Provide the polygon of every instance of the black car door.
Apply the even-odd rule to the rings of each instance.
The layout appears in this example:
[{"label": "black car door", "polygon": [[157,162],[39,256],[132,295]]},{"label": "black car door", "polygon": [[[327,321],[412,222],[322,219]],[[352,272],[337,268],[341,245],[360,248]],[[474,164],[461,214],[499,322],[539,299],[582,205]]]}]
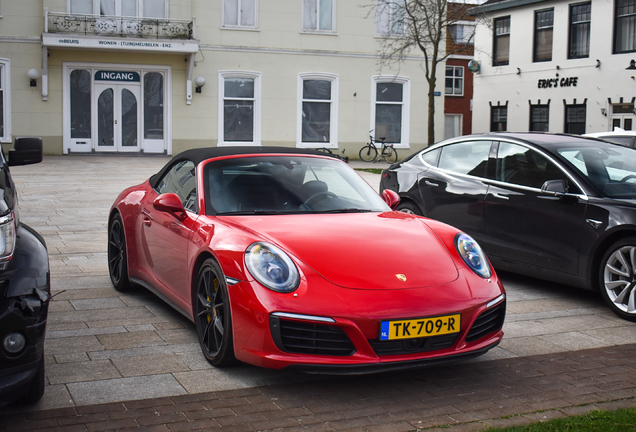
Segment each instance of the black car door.
[{"label": "black car door", "polygon": [[427,160],[433,166],[418,175],[418,186],[427,217],[450,224],[469,234],[479,241],[484,232],[484,217],[483,206],[488,187],[484,181],[487,176],[492,142],[488,140],[473,140],[448,144],[440,148],[437,160],[433,161]]},{"label": "black car door", "polygon": [[[482,242],[482,246],[489,257],[505,261],[534,266],[570,274],[577,274],[581,233],[587,201],[578,188],[557,164],[533,149],[515,143],[499,142],[497,155],[495,181],[491,182],[485,201],[485,215],[486,235]],[[556,196],[542,191],[542,186],[548,180],[562,180],[568,189],[568,194]]]}]

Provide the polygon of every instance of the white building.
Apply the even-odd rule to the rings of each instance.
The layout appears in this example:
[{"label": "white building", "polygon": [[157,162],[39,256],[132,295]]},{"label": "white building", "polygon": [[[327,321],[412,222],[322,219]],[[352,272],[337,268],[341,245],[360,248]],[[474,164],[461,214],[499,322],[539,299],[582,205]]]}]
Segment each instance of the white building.
[{"label": "white building", "polygon": [[543,0],[491,0],[471,11],[476,17],[475,58],[481,68],[474,76],[473,133],[501,130],[516,131],[542,131],[558,133],[586,133],[611,130],[616,126],[631,130],[636,129],[634,110],[636,91],[636,0],[549,1]]},{"label": "white building", "polygon": [[[369,130],[395,144],[403,156],[426,146],[427,86],[420,58],[415,54],[393,71],[378,67],[378,47],[383,29],[391,28],[389,15],[377,17],[367,7],[376,0],[44,0],[0,2],[0,142],[10,145],[15,136],[31,135],[42,136],[47,154],[106,152],[176,153],[189,148],[222,145],[276,145],[314,148],[330,146],[353,158],[368,139]],[[441,132],[444,124],[443,97],[436,98],[436,126]]]}]

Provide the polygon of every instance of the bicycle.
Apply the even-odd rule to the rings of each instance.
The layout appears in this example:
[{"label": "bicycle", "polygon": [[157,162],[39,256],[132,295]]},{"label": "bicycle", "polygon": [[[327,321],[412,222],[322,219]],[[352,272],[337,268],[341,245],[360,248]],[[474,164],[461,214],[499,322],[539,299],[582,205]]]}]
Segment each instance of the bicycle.
[{"label": "bicycle", "polygon": [[398,159],[397,151],[392,144],[385,143],[386,136],[379,138],[381,145],[381,149],[379,153],[376,144],[376,140],[369,134],[370,142],[360,149],[359,156],[362,161],[369,162],[377,162],[383,159],[389,163],[395,163]]},{"label": "bicycle", "polygon": [[349,158],[346,156],[344,156],[345,150],[344,148],[341,152],[342,155],[335,153],[328,148],[324,147],[322,148],[317,148],[314,150],[322,152],[331,156],[338,159],[342,160],[347,163],[349,163]]}]

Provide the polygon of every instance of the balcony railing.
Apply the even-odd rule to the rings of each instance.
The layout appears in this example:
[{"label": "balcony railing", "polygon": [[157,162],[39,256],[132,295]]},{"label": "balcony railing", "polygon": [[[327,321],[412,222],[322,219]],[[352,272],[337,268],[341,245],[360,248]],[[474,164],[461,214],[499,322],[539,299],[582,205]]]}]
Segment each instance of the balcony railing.
[{"label": "balcony railing", "polygon": [[143,38],[170,39],[195,39],[195,21],[168,19],[90,15],[51,12],[45,11],[45,33],[78,34],[86,35]]}]

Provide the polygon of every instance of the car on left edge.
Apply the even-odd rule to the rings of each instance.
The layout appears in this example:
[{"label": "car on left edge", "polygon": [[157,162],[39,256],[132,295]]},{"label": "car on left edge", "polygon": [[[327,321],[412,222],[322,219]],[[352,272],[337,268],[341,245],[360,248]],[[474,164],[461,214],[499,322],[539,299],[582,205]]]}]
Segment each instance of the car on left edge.
[{"label": "car on left edge", "polygon": [[50,275],[48,254],[44,239],[34,230],[20,221],[18,209],[18,195],[8,167],[38,163],[43,160],[43,151],[41,137],[17,137],[13,148],[8,151],[8,160],[0,151],[0,189],[2,193],[0,200],[0,407],[17,400],[27,403],[35,403],[44,395],[45,379],[44,342],[50,295]]},{"label": "car on left edge", "polygon": [[238,361],[273,369],[291,368],[313,373],[353,374],[414,367],[483,354],[500,343],[505,313],[505,290],[478,245],[467,235],[446,224],[391,210],[400,202],[396,194],[388,191],[382,197],[343,161],[315,150],[275,147],[214,147],[189,150],[177,155],[156,174],[142,184],[125,189],[114,202],[109,218],[108,255],[110,278],[116,290],[125,290],[136,284],[149,289],[194,323],[202,353],[213,366],[222,367]]}]

